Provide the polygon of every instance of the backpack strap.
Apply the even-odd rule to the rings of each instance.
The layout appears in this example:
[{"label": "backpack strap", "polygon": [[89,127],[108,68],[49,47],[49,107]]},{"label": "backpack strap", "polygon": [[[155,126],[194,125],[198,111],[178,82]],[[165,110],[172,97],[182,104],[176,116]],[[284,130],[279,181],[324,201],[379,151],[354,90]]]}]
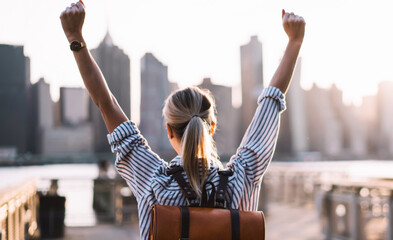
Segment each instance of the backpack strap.
[{"label": "backpack strap", "polygon": [[[207,196],[203,196],[202,197],[204,201],[202,201],[205,207],[213,207],[211,203],[214,199],[215,194],[215,202],[214,207],[223,208],[229,208],[230,204],[229,202],[225,204],[225,195],[227,191],[228,177],[233,175],[233,169],[226,169],[218,171],[219,177],[219,182],[216,192],[212,191],[212,193],[210,197],[207,202]],[[174,166],[172,167],[168,167],[167,171],[168,175],[172,175],[177,183],[178,183],[181,189],[185,195],[189,206],[199,206],[199,203],[192,203],[197,199],[197,195],[188,182],[186,182],[184,178],[182,173],[184,170],[182,166]],[[202,193],[205,193],[204,195],[206,195],[206,183],[205,183]],[[211,184],[214,190],[214,185],[210,182],[206,182],[209,184]]]},{"label": "backpack strap", "polygon": [[231,219],[231,232],[232,240],[240,240],[240,217],[239,210],[237,209],[231,209],[230,208],[231,203],[227,202],[225,207],[225,195],[227,191],[228,180],[229,176],[233,176],[233,170],[231,169],[227,169],[223,170],[218,170],[219,176],[219,184],[217,189],[216,198],[216,207],[218,207],[230,209],[230,213]]},{"label": "backpack strap", "polygon": [[[216,190],[214,184],[210,181],[208,181],[204,183],[202,191],[202,197],[200,206],[203,207],[214,208],[215,206],[215,199],[214,199],[216,194]],[[210,195],[208,199],[206,187],[207,185],[211,185],[212,190]]]},{"label": "backpack strap", "polygon": [[218,171],[219,177],[219,183],[217,188],[216,197],[216,207],[223,208],[228,208],[230,207],[230,203],[227,203],[225,207],[225,195],[227,191],[228,179],[228,177],[233,175],[233,170],[231,169],[226,169],[224,170],[220,170]]},{"label": "backpack strap", "polygon": [[239,210],[237,209],[232,209],[230,210],[231,220],[232,238],[232,240],[240,240],[240,219]]},{"label": "backpack strap", "polygon": [[172,175],[173,177],[179,185],[181,189],[185,195],[189,205],[191,205],[193,204],[191,203],[197,199],[197,195],[188,182],[186,182],[184,178],[182,173],[184,169],[183,168],[182,166],[176,166],[172,167],[168,167],[167,171],[168,175]]},{"label": "backpack strap", "polygon": [[180,207],[181,215],[181,232],[180,239],[178,240],[189,240],[189,236],[190,220],[190,216],[188,207],[184,206],[182,206]]}]

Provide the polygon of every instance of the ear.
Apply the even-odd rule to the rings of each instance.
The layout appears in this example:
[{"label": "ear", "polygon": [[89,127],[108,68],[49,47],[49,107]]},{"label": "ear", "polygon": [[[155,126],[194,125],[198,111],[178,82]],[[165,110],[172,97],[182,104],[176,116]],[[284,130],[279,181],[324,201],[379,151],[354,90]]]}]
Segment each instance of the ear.
[{"label": "ear", "polygon": [[170,124],[166,124],[167,134],[168,134],[168,138],[171,139],[174,137],[174,133],[172,129],[169,125]]},{"label": "ear", "polygon": [[216,128],[216,123],[214,122],[212,122],[210,132],[212,136],[215,132]]}]

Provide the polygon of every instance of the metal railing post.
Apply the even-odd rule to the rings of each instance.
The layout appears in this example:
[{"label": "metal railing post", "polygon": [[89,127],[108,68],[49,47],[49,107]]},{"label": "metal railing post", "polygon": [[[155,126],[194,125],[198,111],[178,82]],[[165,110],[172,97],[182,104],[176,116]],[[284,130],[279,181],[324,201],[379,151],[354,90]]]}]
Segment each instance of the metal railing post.
[{"label": "metal railing post", "polygon": [[361,232],[361,215],[359,205],[359,189],[355,189],[355,190],[352,194],[352,200],[350,204],[351,211],[350,222],[353,223],[349,226],[351,226],[350,233],[350,239],[357,240],[358,240],[362,239]]},{"label": "metal railing post", "polygon": [[326,231],[326,238],[327,240],[331,240],[332,238],[332,227],[333,223],[332,208],[332,199],[333,189],[330,191],[326,192],[323,200],[325,204],[326,210],[326,216],[327,220]]},{"label": "metal railing post", "polygon": [[388,220],[388,224],[386,234],[387,232],[387,240],[393,240],[393,191],[390,191],[390,195],[388,199],[388,217],[387,215]]}]

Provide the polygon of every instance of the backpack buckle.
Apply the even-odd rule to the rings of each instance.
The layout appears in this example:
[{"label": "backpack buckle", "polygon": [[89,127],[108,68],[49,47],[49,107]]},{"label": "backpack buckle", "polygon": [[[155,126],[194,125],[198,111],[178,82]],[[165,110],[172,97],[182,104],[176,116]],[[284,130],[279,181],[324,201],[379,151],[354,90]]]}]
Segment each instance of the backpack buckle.
[{"label": "backpack buckle", "polygon": [[180,171],[183,171],[183,167],[181,166],[168,166],[167,169],[167,173],[168,175],[172,175]]},{"label": "backpack buckle", "polygon": [[232,176],[233,174],[233,169],[229,168],[225,169],[223,169],[218,171],[219,176],[220,175],[227,176]]}]

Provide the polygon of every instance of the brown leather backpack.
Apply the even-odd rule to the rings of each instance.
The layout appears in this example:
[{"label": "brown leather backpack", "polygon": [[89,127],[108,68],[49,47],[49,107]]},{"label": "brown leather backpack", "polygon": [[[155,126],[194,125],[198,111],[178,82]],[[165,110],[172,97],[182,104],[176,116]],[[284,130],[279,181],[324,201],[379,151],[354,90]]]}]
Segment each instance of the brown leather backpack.
[{"label": "brown leather backpack", "polygon": [[[182,174],[183,169],[180,165],[168,169],[168,174],[172,175],[179,185],[188,200],[189,206],[175,206],[153,205],[151,213],[151,221],[149,233],[149,240],[218,240],[265,240],[265,222],[263,212],[259,211],[240,211],[236,209],[229,209],[229,203],[226,203],[224,198],[228,181],[228,177],[232,175],[233,171],[227,170],[219,171],[220,176],[219,183],[216,192],[214,184],[210,182],[205,183],[202,192],[202,196],[201,203],[195,205],[196,194],[191,187],[185,180]],[[208,200],[207,198],[206,187],[207,183],[212,185],[212,191]]]}]

